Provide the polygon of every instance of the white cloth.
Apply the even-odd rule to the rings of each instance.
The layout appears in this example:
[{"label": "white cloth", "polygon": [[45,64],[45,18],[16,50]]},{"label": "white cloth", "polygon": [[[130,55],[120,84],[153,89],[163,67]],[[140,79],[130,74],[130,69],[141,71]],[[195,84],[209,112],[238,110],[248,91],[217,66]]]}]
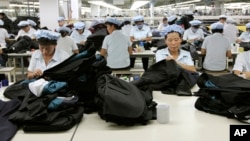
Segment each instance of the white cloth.
[{"label": "white cloth", "polygon": [[213,33],[215,34],[206,37],[202,45],[202,49],[204,49],[206,50],[206,54],[203,66],[206,70],[215,71],[221,71],[225,69],[226,67],[226,52],[231,50],[231,47],[229,41],[219,33]]},{"label": "white cloth", "polygon": [[247,52],[243,52],[237,55],[236,60],[234,65],[233,70],[236,70],[244,72],[249,72],[250,70],[250,51],[245,51]]},{"label": "white cloth", "polygon": [[60,37],[57,41],[57,48],[59,48],[67,52],[70,56],[72,55],[74,50],[78,50],[78,48],[74,40],[72,40],[74,39],[68,36],[64,36],[66,37]]},{"label": "white cloth", "polygon": [[8,38],[9,38],[9,36],[7,30],[3,28],[0,28],[0,44],[6,46],[6,42],[5,39]]},{"label": "white cloth", "polygon": [[132,27],[130,34],[130,36],[132,36],[137,40],[141,40],[143,38],[152,37],[152,33],[149,27],[145,25],[144,24],[141,30],[140,30],[135,26]]},{"label": "white cloth", "polygon": [[46,86],[49,82],[42,78],[40,79],[39,79],[33,82],[30,82],[28,86],[29,86],[29,89],[35,96],[40,97],[42,94],[44,86]]},{"label": "white cloth", "polygon": [[183,37],[183,40],[188,40],[199,39],[197,40],[202,39],[204,39],[204,35],[203,30],[199,28],[197,31],[197,32],[194,33],[191,29],[190,27],[189,29],[185,30]]},{"label": "white cloth", "polygon": [[20,29],[18,32],[17,36],[15,38],[17,39],[21,36],[25,36],[25,35],[30,37],[31,39],[35,39],[35,34],[36,30],[33,28],[29,28],[31,29],[27,32],[23,31],[25,30]]},{"label": "white cloth", "polygon": [[60,63],[69,57],[69,54],[63,50],[57,48],[56,47],[55,52],[52,58],[48,63],[47,65],[46,65],[44,60],[42,56],[42,54],[40,50],[36,50],[36,51],[32,53],[31,59],[28,67],[28,71],[32,72],[37,69],[39,69],[43,71],[47,69],[51,68]]},{"label": "white cloth", "polygon": [[231,24],[226,24],[224,27],[223,32],[223,36],[227,38],[230,42],[231,43],[235,43],[235,42],[237,38],[238,32],[239,34],[237,27],[235,25]]},{"label": "white cloth", "polygon": [[[180,49],[180,53],[177,59],[176,60],[177,62],[187,65],[191,66],[194,65],[194,61],[193,63],[192,58],[190,54],[190,53],[184,50]],[[171,56],[170,52],[169,52],[168,48],[163,48],[165,49],[161,49],[157,51],[155,56],[156,58],[156,62],[158,62],[165,59],[169,56]]]},{"label": "white cloth", "polygon": [[70,36],[72,38],[73,38],[74,41],[78,44],[82,41],[86,41],[88,36],[90,36],[92,33],[87,29],[86,28],[82,34],[79,34],[79,32],[75,30],[74,29]]},{"label": "white cloth", "polygon": [[127,48],[131,46],[131,42],[128,40],[127,36],[120,31],[118,30],[116,30],[111,33],[111,34],[106,36],[104,39],[103,43],[102,48],[107,50],[107,66],[109,66],[111,68],[124,68],[129,66],[130,64],[130,56]]}]

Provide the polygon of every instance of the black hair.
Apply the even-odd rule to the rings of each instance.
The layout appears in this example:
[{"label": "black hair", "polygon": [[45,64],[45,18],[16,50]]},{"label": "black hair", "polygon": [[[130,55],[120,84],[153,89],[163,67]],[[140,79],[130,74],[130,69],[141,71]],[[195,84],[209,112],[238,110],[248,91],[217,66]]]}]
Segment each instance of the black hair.
[{"label": "black hair", "polygon": [[165,35],[165,39],[167,39],[167,35],[171,33],[178,33],[179,37],[182,38],[182,34],[178,32],[171,30],[173,31],[171,31],[166,34]]},{"label": "black hair", "polygon": [[122,28],[118,25],[110,22],[105,22],[105,24],[107,24],[111,26],[114,25],[115,28],[119,30],[120,29]]},{"label": "black hair", "polygon": [[70,33],[67,31],[66,31],[63,30],[59,32],[63,38],[64,37],[66,36]]},{"label": "black hair", "polygon": [[131,21],[124,21],[123,24],[126,25],[131,24]]},{"label": "black hair", "polygon": [[57,45],[57,40],[51,40],[47,38],[42,37],[38,39],[38,43],[41,45]]},{"label": "black hair", "polygon": [[164,19],[163,17],[163,21],[165,21],[169,19],[165,17]]},{"label": "black hair", "polygon": [[144,20],[140,20],[142,21],[136,21],[133,23],[137,24],[139,22],[143,22],[144,24]]},{"label": "black hair", "polygon": [[223,29],[212,29],[212,31],[211,29],[212,33],[223,33]]}]

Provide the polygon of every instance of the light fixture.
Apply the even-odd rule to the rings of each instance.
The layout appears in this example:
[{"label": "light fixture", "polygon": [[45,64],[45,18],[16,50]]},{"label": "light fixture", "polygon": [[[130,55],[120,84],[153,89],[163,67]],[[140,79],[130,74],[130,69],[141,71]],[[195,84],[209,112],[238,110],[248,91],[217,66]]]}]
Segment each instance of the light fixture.
[{"label": "light fixture", "polygon": [[88,1],[88,3],[101,6],[113,9],[118,10],[122,10],[122,9],[113,5],[107,3],[103,1]]},{"label": "light fixture", "polygon": [[141,0],[137,1],[134,1],[130,9],[131,10],[135,10],[140,7],[150,2],[149,0]]},{"label": "light fixture", "polygon": [[181,4],[179,5],[183,4],[187,4],[192,3],[192,4],[196,2],[200,2],[202,0],[191,0],[193,1],[189,1],[177,3],[175,4]]}]

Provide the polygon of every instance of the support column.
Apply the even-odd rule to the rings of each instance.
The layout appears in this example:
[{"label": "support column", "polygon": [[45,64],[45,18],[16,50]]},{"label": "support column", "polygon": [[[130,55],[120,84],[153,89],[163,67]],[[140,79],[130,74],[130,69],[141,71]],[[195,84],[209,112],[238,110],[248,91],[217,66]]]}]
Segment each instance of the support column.
[{"label": "support column", "polygon": [[40,4],[40,21],[41,27],[44,27],[45,26],[50,29],[53,30],[58,26],[57,20],[59,16],[59,4],[58,0],[39,0]]},{"label": "support column", "polygon": [[150,25],[154,25],[154,0],[151,0],[150,5]]},{"label": "support column", "polygon": [[214,15],[217,16],[225,13],[224,8],[224,1],[222,0],[218,0],[220,1],[214,1]]},{"label": "support column", "polygon": [[81,0],[71,0],[71,7],[72,17],[70,18],[75,19],[80,19],[81,17],[81,7],[82,3]]},{"label": "support column", "polygon": [[100,7],[101,6],[92,4],[90,5],[91,11],[91,16],[94,17],[100,17]]}]

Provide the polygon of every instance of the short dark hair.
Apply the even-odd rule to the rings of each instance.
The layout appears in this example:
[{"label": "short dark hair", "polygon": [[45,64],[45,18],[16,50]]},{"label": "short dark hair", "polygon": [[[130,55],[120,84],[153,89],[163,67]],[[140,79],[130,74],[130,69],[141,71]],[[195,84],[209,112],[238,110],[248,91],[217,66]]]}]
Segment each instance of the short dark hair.
[{"label": "short dark hair", "polygon": [[47,38],[42,37],[38,39],[38,43],[41,45],[57,45],[57,40],[51,40]]},{"label": "short dark hair", "polygon": [[105,22],[105,24],[107,24],[111,26],[112,26],[113,24],[116,29],[120,29],[120,26],[116,24],[109,22]]},{"label": "short dark hair", "polygon": [[171,33],[178,33],[179,37],[182,38],[182,34],[178,32],[174,31],[171,31],[166,34],[165,35],[165,39],[167,39],[167,35]]},{"label": "short dark hair", "polygon": [[223,33],[223,29],[212,29],[212,31],[211,29],[212,33]]}]

